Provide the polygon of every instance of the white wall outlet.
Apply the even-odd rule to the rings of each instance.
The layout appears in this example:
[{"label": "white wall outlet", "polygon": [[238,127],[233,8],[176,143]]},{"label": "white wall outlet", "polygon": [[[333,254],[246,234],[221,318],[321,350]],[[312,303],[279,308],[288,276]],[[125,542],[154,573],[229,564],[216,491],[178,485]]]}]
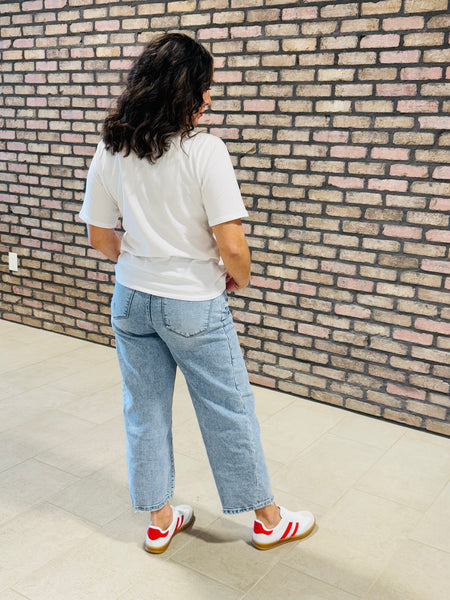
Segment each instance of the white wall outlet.
[{"label": "white wall outlet", "polygon": [[12,252],[9,252],[9,270],[13,271],[17,271],[18,269],[18,261],[17,254]]}]

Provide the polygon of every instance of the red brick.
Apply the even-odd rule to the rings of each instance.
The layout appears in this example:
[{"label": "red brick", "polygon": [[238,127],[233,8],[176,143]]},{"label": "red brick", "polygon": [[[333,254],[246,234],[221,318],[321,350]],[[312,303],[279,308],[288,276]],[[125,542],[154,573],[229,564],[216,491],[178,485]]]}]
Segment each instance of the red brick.
[{"label": "red brick", "polygon": [[303,323],[299,323],[297,327],[299,333],[300,333],[314,337],[329,339],[331,332],[330,328],[320,327],[315,325],[311,325]]},{"label": "red brick", "polygon": [[433,336],[430,334],[426,334],[415,332],[411,330],[403,329],[394,329],[393,336],[394,339],[400,340],[408,342],[415,344],[427,345],[428,346],[433,343]]},{"label": "red brick", "polygon": [[450,129],[450,117],[440,116],[435,116],[431,117],[425,116],[427,117],[419,117],[420,127],[426,129]]},{"label": "red brick", "polygon": [[360,48],[388,48],[395,47],[399,46],[400,40],[400,36],[397,34],[370,34],[363,37],[360,44]]},{"label": "red brick", "polygon": [[383,234],[389,237],[399,238],[414,239],[422,239],[422,228],[418,227],[413,227],[398,225],[384,225],[383,230]]},{"label": "red brick", "polygon": [[434,272],[448,274],[450,273],[450,262],[446,261],[442,261],[427,259],[423,259],[421,264],[421,268],[425,271],[429,271]]},{"label": "red brick", "polygon": [[244,110],[250,112],[272,112],[275,108],[275,100],[244,100]]},{"label": "red brick", "polygon": [[330,185],[345,189],[352,188],[356,189],[364,187],[364,181],[362,178],[346,177],[331,176],[327,179]]},{"label": "red brick", "polygon": [[442,67],[406,67],[401,69],[400,76],[402,80],[421,80],[440,79],[442,76]]},{"label": "red brick", "polygon": [[435,210],[450,211],[450,198],[432,198],[430,202],[430,210]]},{"label": "red brick", "polygon": [[315,296],[317,292],[317,287],[313,285],[298,283],[291,282],[287,282],[283,285],[283,289],[289,292],[293,292],[298,294],[303,295]]},{"label": "red brick", "polygon": [[45,0],[44,4],[46,9],[57,9],[65,7],[68,4],[68,0]]},{"label": "red brick", "polygon": [[208,28],[206,29],[199,29],[197,33],[199,40],[214,39],[224,39],[228,37],[228,28]]},{"label": "red brick", "polygon": [[450,335],[450,323],[440,322],[442,321],[431,320],[423,318],[419,318],[415,320],[414,326],[419,329],[444,335]]},{"label": "red brick", "polygon": [[284,8],[282,11],[282,20],[297,20],[310,19],[312,20],[317,18],[318,12],[317,7],[298,7],[294,8]]},{"label": "red brick", "polygon": [[376,94],[379,96],[415,96],[417,92],[417,86],[414,84],[392,83],[386,84],[380,84],[376,85]]},{"label": "red brick", "polygon": [[404,148],[400,148],[374,147],[371,153],[371,157],[376,159],[395,160],[408,160],[409,156],[409,150]]},{"label": "red brick", "polygon": [[410,17],[405,17],[385,18],[382,23],[382,28],[387,31],[410,30],[416,29],[418,30],[422,30],[424,26],[424,18],[421,16],[412,16]]},{"label": "red brick", "polygon": [[278,280],[271,279],[258,276],[252,276],[251,281],[251,285],[258,287],[264,288],[275,289],[280,289],[282,283]]},{"label": "red brick", "polygon": [[261,26],[245,26],[241,27],[231,27],[231,38],[240,38],[257,37],[261,35],[262,30]]},{"label": "red brick", "polygon": [[42,10],[43,6],[43,1],[41,0],[29,0],[31,1],[26,1],[21,3],[21,10],[26,11],[38,11]]},{"label": "red brick", "polygon": [[36,64],[36,70],[39,71],[57,71],[58,67],[58,65],[57,61],[37,61]]},{"label": "red brick", "polygon": [[335,310],[336,314],[361,319],[369,319],[371,315],[370,309],[365,308],[355,305],[346,305],[336,304]]},{"label": "red brick", "polygon": [[404,180],[388,179],[383,180],[377,179],[370,179],[368,185],[369,189],[380,190],[397,191],[402,192],[406,192],[408,188],[408,181]]},{"label": "red brick", "polygon": [[434,169],[432,175],[433,178],[436,179],[450,180],[450,167],[448,166],[441,166]]},{"label": "red brick", "polygon": [[408,50],[406,51],[385,51],[380,53],[380,62],[383,64],[416,63],[419,61],[421,52],[420,50]]},{"label": "red brick", "polygon": [[94,25],[95,30],[98,31],[118,31],[120,28],[120,21],[118,20],[109,20],[107,21],[96,21]]},{"label": "red brick", "polygon": [[420,99],[422,100],[402,100],[398,101],[397,106],[397,111],[405,113],[417,113],[430,112],[437,113],[439,108],[439,101],[430,101]]},{"label": "red brick", "polygon": [[438,242],[446,244],[450,244],[450,231],[448,230],[430,230],[426,232],[426,239],[429,241],[434,242]]},{"label": "red brick", "polygon": [[368,281],[346,277],[339,277],[337,280],[337,285],[342,288],[360,291],[368,292],[372,292],[374,288],[374,282]]},{"label": "red brick", "polygon": [[391,176],[401,177],[416,178],[428,178],[428,167],[424,166],[417,166],[406,164],[396,164],[391,166],[389,172]]},{"label": "red brick", "polygon": [[404,386],[396,384],[388,383],[386,390],[390,394],[402,396],[409,398],[413,398],[419,400],[425,400],[426,394],[425,390]]}]

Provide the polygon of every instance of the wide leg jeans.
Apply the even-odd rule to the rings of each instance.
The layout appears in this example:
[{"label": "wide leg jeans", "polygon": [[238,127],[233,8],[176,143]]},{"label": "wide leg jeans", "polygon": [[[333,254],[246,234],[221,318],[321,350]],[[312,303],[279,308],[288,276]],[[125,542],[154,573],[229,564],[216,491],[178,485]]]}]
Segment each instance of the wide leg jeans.
[{"label": "wide leg jeans", "polygon": [[172,401],[177,365],[185,377],[197,417],[224,512],[232,514],[264,507],[274,501],[260,438],[260,429],[255,413],[254,398],[225,293],[211,300],[201,301],[187,301],[160,297],[131,289],[116,282],[112,303],[112,324],[116,339],[116,348],[123,381],[123,409],[127,443],[127,459],[130,493],[133,509],[151,511],[161,509],[173,496],[175,479],[172,439]]}]

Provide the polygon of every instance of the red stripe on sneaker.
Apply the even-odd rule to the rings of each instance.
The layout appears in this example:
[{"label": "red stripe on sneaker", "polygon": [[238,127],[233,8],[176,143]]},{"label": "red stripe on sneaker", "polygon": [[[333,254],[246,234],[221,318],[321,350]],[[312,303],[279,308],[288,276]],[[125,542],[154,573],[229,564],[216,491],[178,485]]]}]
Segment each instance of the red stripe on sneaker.
[{"label": "red stripe on sneaker", "polygon": [[180,525],[180,519],[178,516],[177,520],[176,527],[175,525],[174,533],[177,531]]},{"label": "red stripe on sneaker", "polygon": [[254,525],[254,530],[253,530],[255,534],[261,534],[268,535],[272,534],[273,530],[266,530],[261,522],[255,520]]},{"label": "red stripe on sneaker", "polygon": [[183,524],[184,520],[184,515],[181,515],[180,528]]},{"label": "red stripe on sneaker", "polygon": [[158,540],[158,539],[167,537],[169,533],[169,530],[163,533],[159,528],[151,527],[150,527],[147,532],[149,539],[153,541]]},{"label": "red stripe on sneaker", "polygon": [[291,537],[294,537],[295,536],[297,532],[299,527],[299,523],[297,522],[293,532],[292,531]]},{"label": "red stripe on sneaker", "polygon": [[281,537],[280,539],[285,539],[287,536],[293,524],[294,523],[290,522],[287,527],[284,533]]}]

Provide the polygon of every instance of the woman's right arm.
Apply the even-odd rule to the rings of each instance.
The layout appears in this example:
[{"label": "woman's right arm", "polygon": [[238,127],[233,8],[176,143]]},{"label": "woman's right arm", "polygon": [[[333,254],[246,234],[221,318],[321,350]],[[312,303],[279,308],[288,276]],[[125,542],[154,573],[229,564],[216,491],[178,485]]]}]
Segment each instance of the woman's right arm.
[{"label": "woman's right arm", "polygon": [[87,225],[89,242],[92,247],[101,252],[109,259],[116,263],[120,254],[121,244],[121,236],[113,229],[102,228],[88,224],[88,227]]},{"label": "woman's right arm", "polygon": [[250,274],[251,262],[250,253],[240,219],[236,219],[211,227],[217,242],[220,254],[228,274],[227,281],[227,289],[230,290],[244,288],[247,286],[250,280]]}]

